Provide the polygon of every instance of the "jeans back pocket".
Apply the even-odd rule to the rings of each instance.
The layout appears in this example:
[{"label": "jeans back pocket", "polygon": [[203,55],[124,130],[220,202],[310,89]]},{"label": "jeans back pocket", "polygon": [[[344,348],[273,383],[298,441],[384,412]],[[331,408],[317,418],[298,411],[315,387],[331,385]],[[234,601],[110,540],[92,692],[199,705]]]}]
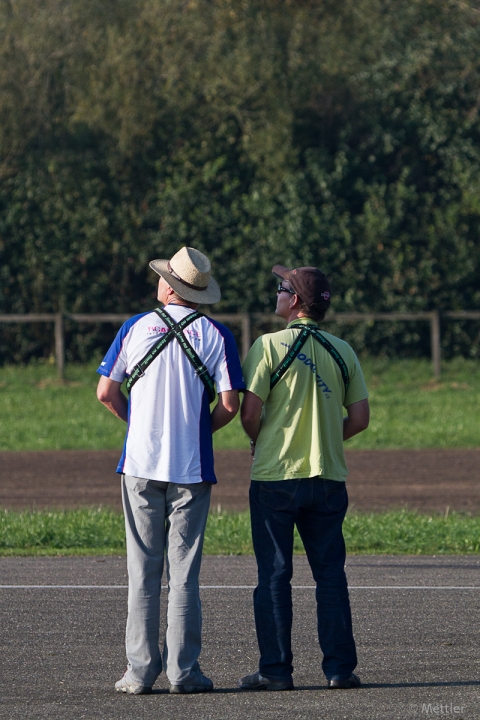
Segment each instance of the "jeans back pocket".
[{"label": "jeans back pocket", "polygon": [[285,480],[281,481],[261,481],[260,484],[258,498],[260,503],[270,509],[279,511],[288,509],[294,500],[299,486],[300,481],[294,480]]},{"label": "jeans back pocket", "polygon": [[339,512],[346,508],[348,503],[348,499],[345,482],[340,481],[324,480],[325,494],[325,501],[328,509],[334,511]]}]

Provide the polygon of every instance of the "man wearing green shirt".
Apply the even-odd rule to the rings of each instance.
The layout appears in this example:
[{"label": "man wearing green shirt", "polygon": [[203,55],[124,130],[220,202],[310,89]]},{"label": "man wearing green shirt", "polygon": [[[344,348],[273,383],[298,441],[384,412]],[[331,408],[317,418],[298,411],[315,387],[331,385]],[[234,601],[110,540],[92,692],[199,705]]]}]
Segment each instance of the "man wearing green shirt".
[{"label": "man wearing green shirt", "polygon": [[316,585],[318,636],[323,656],[322,668],[330,689],[359,687],[361,681],[353,672],[357,662],[346,576],[344,570],[346,554],[342,526],[348,503],[345,481],[347,472],[342,442],[367,428],[369,420],[368,394],[359,362],[352,348],[344,341],[317,328],[330,304],[330,285],[324,274],[314,266],[291,269],[276,264],[271,272],[281,279],[277,292],[276,314],[288,322],[286,330],[261,336],[251,348],[243,368],[247,388],[242,406],[242,424],[250,439],[254,458],[251,475],[250,502],[253,543],[258,567],[258,584],[254,592],[254,613],[260,653],[259,671],[240,679],[240,688],[247,690],[293,690],[291,637],[292,615],[291,585],[294,525],[301,536]]}]

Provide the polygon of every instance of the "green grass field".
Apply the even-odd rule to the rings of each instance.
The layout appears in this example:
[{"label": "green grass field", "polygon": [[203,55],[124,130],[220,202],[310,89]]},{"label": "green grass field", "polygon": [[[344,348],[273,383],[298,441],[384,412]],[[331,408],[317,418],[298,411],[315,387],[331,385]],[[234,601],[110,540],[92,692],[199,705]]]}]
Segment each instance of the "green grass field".
[{"label": "green grass field", "polygon": [[[441,382],[433,381],[429,361],[369,359],[362,363],[370,393],[371,423],[367,431],[348,442],[347,447],[367,449],[445,447],[478,447],[480,443],[478,416],[480,403],[480,364],[473,360],[457,360],[444,364]],[[66,370],[66,382],[60,383],[56,378],[55,366],[47,363],[35,363],[29,366],[3,367],[0,379],[0,393],[2,412],[0,416],[0,450],[107,449],[121,449],[125,430],[124,424],[112,416],[96,399],[95,390],[98,378],[95,372],[98,362],[87,366],[69,365]],[[248,444],[238,418],[214,436],[215,446],[220,449],[245,449]]]},{"label": "green grass field", "polygon": [[[447,515],[434,514],[422,515],[415,512],[402,510],[382,513],[349,512],[344,523],[344,532],[348,553],[353,554],[472,554],[480,552],[480,517],[472,517],[462,513],[452,512]],[[100,509],[66,511],[0,511],[0,556],[19,555],[78,555],[125,554],[124,520],[121,513]],[[210,513],[205,539],[204,553],[214,555],[252,554],[249,513]],[[297,534],[295,540],[295,553],[302,553],[304,548]]]}]

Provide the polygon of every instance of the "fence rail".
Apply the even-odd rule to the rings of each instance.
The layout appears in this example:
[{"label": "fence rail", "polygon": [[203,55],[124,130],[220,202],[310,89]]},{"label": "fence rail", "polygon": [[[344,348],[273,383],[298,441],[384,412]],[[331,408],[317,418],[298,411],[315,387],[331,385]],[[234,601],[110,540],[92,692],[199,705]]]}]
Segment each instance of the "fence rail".
[{"label": "fence rail", "polygon": [[[440,323],[441,317],[452,319],[480,319],[480,311],[451,311],[440,314],[437,310],[432,312],[405,313],[401,312],[384,313],[380,312],[362,313],[328,313],[323,322],[343,322],[412,321],[428,322],[430,326],[431,355],[433,374],[436,379],[440,378],[441,372],[441,346]],[[57,370],[60,377],[64,378],[65,358],[65,319],[80,323],[102,323],[106,322],[122,324],[133,315],[112,313],[96,314],[61,313],[43,313],[41,314],[0,314],[0,323],[26,323],[49,322],[54,323],[55,355]],[[263,313],[225,313],[209,315],[214,319],[227,324],[235,324],[240,325],[242,338],[241,347],[241,355],[245,358],[251,345],[252,330],[252,321],[284,324],[284,320],[273,314]]]}]

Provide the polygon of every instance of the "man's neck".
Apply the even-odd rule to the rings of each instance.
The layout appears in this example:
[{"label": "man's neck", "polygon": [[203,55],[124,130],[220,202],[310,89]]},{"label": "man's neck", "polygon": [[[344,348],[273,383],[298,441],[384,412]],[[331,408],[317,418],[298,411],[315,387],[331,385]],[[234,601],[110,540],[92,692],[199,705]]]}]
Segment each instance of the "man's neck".
[{"label": "man's neck", "polygon": [[186,301],[173,300],[171,301],[166,303],[165,308],[167,305],[180,306],[190,308],[190,309],[195,310],[199,307],[199,305],[194,303],[190,303]]},{"label": "man's neck", "polygon": [[283,318],[287,321],[287,325],[294,321],[299,319],[303,319],[306,318],[311,320],[314,321],[312,317],[311,319],[308,315],[301,311],[297,311],[293,310],[295,311],[290,312],[287,317]]}]

